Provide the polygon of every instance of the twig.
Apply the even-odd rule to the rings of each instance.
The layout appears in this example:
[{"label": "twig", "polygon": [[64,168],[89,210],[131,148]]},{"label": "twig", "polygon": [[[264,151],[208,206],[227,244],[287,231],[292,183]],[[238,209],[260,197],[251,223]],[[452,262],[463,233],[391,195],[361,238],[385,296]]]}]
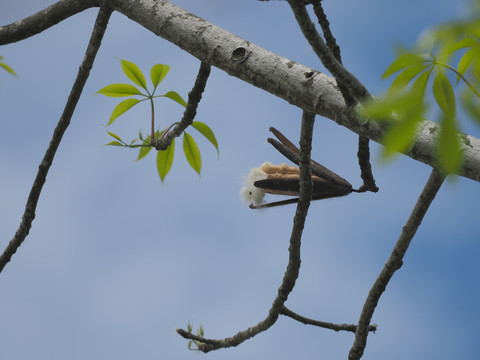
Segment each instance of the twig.
[{"label": "twig", "polygon": [[189,93],[188,96],[187,106],[180,122],[169,132],[159,140],[152,143],[157,150],[166,150],[171,143],[174,137],[180,136],[185,129],[192,124],[197,112],[198,105],[201,99],[212,67],[207,63],[202,61],[199,70],[196,80],[192,89]]},{"label": "twig", "polygon": [[348,88],[353,96],[358,101],[372,97],[363,84],[340,63],[335,57],[316,30],[314,25],[311,21],[307,11],[303,2],[295,0],[288,0],[297,21],[305,37],[310,44],[312,48],[328,71],[334,76],[337,82]]},{"label": "twig", "polygon": [[[314,12],[322,29],[325,39],[327,47],[336,60],[341,64],[342,64],[340,49],[332,33],[330,28],[330,24],[322,7],[321,0],[312,0],[311,3],[312,3]],[[337,80],[337,86],[341,92],[347,106],[352,108],[357,102],[354,97],[351,93],[348,87],[345,86],[342,82]]]},{"label": "twig", "polygon": [[[307,325],[311,325],[319,327],[333,330],[337,332],[339,331],[343,331],[356,332],[357,325],[351,324],[338,324],[310,319],[302,316],[296,313],[284,306],[281,311],[281,314],[289,317],[295,320]],[[374,332],[377,330],[377,326],[373,325],[368,326],[368,331]]]},{"label": "twig", "polygon": [[369,139],[360,135],[359,135],[357,155],[361,172],[361,177],[363,181],[363,185],[358,189],[361,191],[365,191],[378,192],[379,189],[375,182],[371,168],[370,157]]},{"label": "twig", "polygon": [[388,260],[370,290],[362,310],[359,320],[354,342],[349,354],[348,360],[359,360],[363,354],[367,339],[368,333],[368,327],[378,302],[388,283],[394,274],[403,264],[403,258],[408,248],[411,241],[423,219],[425,214],[440,188],[443,182],[444,178],[437,170],[433,169],[429,178],[414,208],[402,230],[402,231]]},{"label": "twig", "polygon": [[315,114],[303,111],[300,144],[300,159],[299,163],[300,173],[300,184],[299,197],[290,239],[289,254],[289,261],[282,282],[278,290],[278,294],[273,303],[267,317],[256,325],[238,333],[232,337],[221,340],[206,339],[187,332],[181,329],[176,330],[183,337],[200,342],[197,345],[201,351],[206,352],[213,350],[235,346],[264,331],[271,327],[276,321],[291,291],[292,291],[298,276],[301,262],[300,257],[301,238],[310,202],[312,187],[310,161],[311,145],[314,121]]},{"label": "twig", "polygon": [[[358,150],[357,154],[363,183],[359,190],[377,192],[378,188],[375,183],[370,162],[370,157],[369,140],[363,136],[359,136]],[[331,53],[340,64],[342,64],[340,49],[331,31],[329,22],[322,6],[321,0],[312,0],[311,2],[313,6],[314,12],[322,29],[326,42],[326,44]],[[340,79],[336,78],[338,87],[341,92],[346,104],[351,109],[357,102],[351,93],[349,89]]]},{"label": "twig", "polygon": [[52,138],[41,163],[29,195],[21,223],[17,231],[3,253],[0,257],[0,273],[21,245],[30,231],[31,225],[35,217],[35,212],[39,197],[46,179],[47,174],[64,133],[69,125],[72,116],[92,67],[108,23],[111,14],[111,10],[103,7],[99,10],[91,38],[82,63],[80,67],[75,81],[61,117],[54,131]]}]

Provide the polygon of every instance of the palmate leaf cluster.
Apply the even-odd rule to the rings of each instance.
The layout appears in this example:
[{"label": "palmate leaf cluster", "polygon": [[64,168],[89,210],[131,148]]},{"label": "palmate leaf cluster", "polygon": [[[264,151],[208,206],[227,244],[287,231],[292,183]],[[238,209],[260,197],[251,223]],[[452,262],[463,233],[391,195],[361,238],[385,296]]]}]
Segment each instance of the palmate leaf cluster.
[{"label": "palmate leaf cluster", "polygon": [[460,127],[458,120],[460,106],[471,119],[480,124],[480,53],[480,20],[476,19],[447,24],[436,28],[424,35],[412,49],[401,49],[397,57],[387,68],[381,78],[394,78],[385,96],[363,104],[364,114],[371,119],[389,122],[384,141],[385,149],[384,153],[387,157],[397,152],[406,152],[413,145],[419,128],[429,107],[428,99],[433,97],[440,129],[437,139],[437,157],[439,167],[446,173],[455,173],[462,164],[461,138],[458,133]]},{"label": "palmate leaf cluster", "polygon": [[[96,93],[111,97],[126,97],[137,96],[140,98],[131,98],[121,101],[114,109],[107,124],[109,127],[120,116],[138,104],[144,101],[150,101],[152,129],[151,134],[146,137],[140,131],[138,138],[134,139],[128,143],[122,140],[121,137],[109,131],[106,132],[115,139],[105,145],[133,148],[139,148],[139,152],[137,161],[145,157],[153,147],[152,142],[152,138],[156,140],[161,139],[171,127],[165,130],[154,130],[155,109],[153,99],[164,97],[172,100],[184,107],[188,107],[185,101],[176,91],[169,91],[162,95],[154,95],[158,86],[168,73],[170,68],[168,65],[161,64],[157,64],[152,67],[150,73],[150,77],[154,88],[151,92],[148,90],[145,76],[137,65],[129,61],[124,60],[120,60],[123,72],[138,88],[132,84],[118,83],[107,85]],[[202,165],[202,161],[200,152],[195,140],[189,133],[183,132],[183,150],[187,160],[191,167],[200,175]],[[173,162],[175,150],[175,137],[169,146],[166,150],[157,152],[157,157],[156,161],[158,173],[162,182],[170,170]],[[214,134],[210,127],[202,122],[194,121],[191,126],[195,129],[214,145],[218,152],[218,143]]]}]

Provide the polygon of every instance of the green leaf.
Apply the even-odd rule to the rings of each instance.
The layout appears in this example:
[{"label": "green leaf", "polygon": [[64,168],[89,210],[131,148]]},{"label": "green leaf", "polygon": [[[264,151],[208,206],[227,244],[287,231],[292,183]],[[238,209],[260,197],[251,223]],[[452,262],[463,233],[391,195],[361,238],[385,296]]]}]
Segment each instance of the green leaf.
[{"label": "green leaf", "polygon": [[431,72],[432,74],[433,67],[427,71],[423,73],[419,76],[418,77],[413,84],[410,93],[411,95],[414,100],[415,104],[422,103],[424,99],[426,89],[429,79]]},{"label": "green leaf", "polygon": [[121,65],[124,72],[127,77],[136,84],[147,90],[145,77],[138,66],[132,62],[124,60],[121,59]]},{"label": "green leaf", "polygon": [[394,73],[407,67],[419,65],[424,64],[425,60],[423,56],[409,52],[405,52],[397,57],[394,61],[390,64],[382,75],[382,78],[386,78]]},{"label": "green leaf", "polygon": [[139,145],[140,149],[137,159],[135,160],[138,161],[146,156],[150,152],[153,147],[151,146],[140,146]]},{"label": "green leaf", "polygon": [[[464,75],[471,63],[474,58],[474,51],[475,50],[471,49],[465,53],[460,59],[458,65],[457,71],[462,75]],[[458,84],[460,77],[458,74],[457,77],[456,83]]]},{"label": "green leaf", "polygon": [[113,141],[104,145],[107,146],[121,146],[121,147],[125,146],[125,145],[117,141]]},{"label": "green leaf", "polygon": [[464,38],[454,43],[449,46],[447,51],[450,53],[454,52],[467,47],[477,46],[480,44],[476,40],[470,37],[468,38]]},{"label": "green leaf", "polygon": [[140,95],[147,96],[143,94],[134,86],[129,84],[125,84],[119,83],[118,84],[114,84],[108,85],[103,88],[96,93],[111,97],[122,97],[136,95]]},{"label": "green leaf", "polygon": [[171,143],[167,149],[163,151],[158,151],[157,156],[157,170],[163,184],[164,179],[170,170],[173,162],[175,147],[175,138],[173,138]]},{"label": "green leaf", "polygon": [[155,90],[159,84],[165,77],[169,71],[170,68],[169,65],[159,64],[155,64],[151,69],[151,80]]},{"label": "green leaf", "polygon": [[447,117],[454,118],[455,114],[455,98],[453,90],[451,85],[448,79],[445,74],[441,71],[439,71],[434,81],[433,86],[433,90],[434,96],[438,104]]},{"label": "green leaf", "polygon": [[439,162],[441,166],[446,173],[455,173],[460,166],[462,158],[460,140],[458,136],[455,118],[444,115],[441,122],[438,147]]},{"label": "green leaf", "polygon": [[0,62],[0,67],[2,68],[12,75],[17,76],[16,74],[11,67],[6,64],[7,63]]},{"label": "green leaf", "polygon": [[107,132],[109,135],[123,143],[122,139],[117,135],[111,132],[107,131]]},{"label": "green leaf", "polygon": [[219,154],[218,142],[213,132],[210,127],[202,122],[194,121],[191,126],[195,128],[198,131],[211,142],[216,149],[217,150],[217,154]]},{"label": "green leaf", "polygon": [[421,104],[416,97],[413,96],[411,92],[395,92],[382,99],[377,99],[363,103],[364,110],[364,114],[369,118],[379,121],[392,120],[397,122],[398,117]]},{"label": "green leaf", "polygon": [[397,91],[403,90],[408,84],[411,80],[417,76],[428,67],[433,65],[429,64],[428,65],[422,64],[418,64],[406,68],[396,77],[390,86],[387,95]]},{"label": "green leaf", "polygon": [[183,142],[183,149],[188,162],[193,169],[200,175],[201,167],[201,156],[197,145],[192,136],[185,132],[184,131]]},{"label": "green leaf", "polygon": [[134,99],[128,99],[119,103],[115,108],[112,113],[109,121],[107,125],[107,126],[114,122],[114,120],[134,106],[140,102],[140,100]]},{"label": "green leaf", "polygon": [[[139,151],[138,157],[137,157],[136,161],[138,161],[143,158],[149,153],[152,148],[152,146],[142,146]],[[145,143],[149,143],[151,138],[149,135],[145,140],[144,144]]]},{"label": "green leaf", "polygon": [[384,138],[383,143],[385,147],[384,156],[389,157],[397,152],[404,153],[410,148],[416,138],[418,126],[422,120],[422,116],[424,111],[423,104],[421,104],[417,107],[412,107],[409,112],[396,121],[393,126],[388,129]]},{"label": "green leaf", "polygon": [[186,102],[183,99],[177,92],[173,91],[170,91],[165,94],[161,96],[166,97],[167,97],[175,101],[185,107],[187,106]]}]

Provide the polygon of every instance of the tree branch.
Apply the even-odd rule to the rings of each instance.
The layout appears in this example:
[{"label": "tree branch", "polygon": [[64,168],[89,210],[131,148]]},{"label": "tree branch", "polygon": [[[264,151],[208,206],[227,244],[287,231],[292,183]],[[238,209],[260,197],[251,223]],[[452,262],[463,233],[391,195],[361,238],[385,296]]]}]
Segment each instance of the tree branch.
[{"label": "tree branch", "polygon": [[[310,319],[302,316],[296,313],[289,309],[284,305],[281,310],[280,314],[287,316],[295,320],[307,325],[311,325],[319,327],[333,330],[337,332],[342,331],[356,332],[357,325],[349,324],[338,324]],[[374,332],[378,329],[375,325],[370,325],[367,330]]]},{"label": "tree branch", "polygon": [[[236,36],[164,0],[108,0],[110,6],[157,35],[171,42],[201,60],[253,85],[281,98],[303,109],[328,118],[358,134],[377,142],[382,143],[385,127],[375,122],[369,122],[354,115],[346,105],[334,79],[324,74],[270,52]],[[433,167],[436,165],[436,143],[440,126],[430,121],[424,121],[419,131],[415,145],[404,154]],[[460,134],[465,158],[464,167],[457,174],[480,182],[480,139],[467,135]],[[0,27],[0,45],[21,39],[13,40],[19,27],[13,24]],[[69,10],[66,4],[70,4],[74,0],[62,0],[57,3],[63,12],[62,19],[72,15],[73,10]],[[83,9],[93,4],[94,0],[88,0],[79,8]],[[55,24],[55,22],[44,27],[47,28]]]},{"label": "tree branch", "polygon": [[197,345],[202,352],[207,352],[221,348],[236,346],[254,336],[270,328],[277,320],[289,295],[292,291],[299,273],[300,265],[300,254],[301,238],[310,202],[312,191],[312,183],[310,161],[311,146],[315,114],[303,111],[300,143],[300,159],[299,163],[300,173],[300,180],[299,199],[294,218],[294,222],[290,239],[289,254],[289,261],[281,284],[278,290],[278,294],[273,303],[267,317],[256,325],[238,333],[232,337],[221,340],[208,339],[197,336],[182,329],[177,329],[177,333],[185,338],[201,342]]},{"label": "tree branch", "polygon": [[62,0],[33,15],[21,20],[5,26],[0,27],[0,45],[3,45],[23,40],[35,35],[51,27],[73,15],[74,15],[92,7],[96,7],[100,6],[100,0],[84,0],[80,1],[76,0]]},{"label": "tree branch", "polygon": [[206,85],[206,83],[210,74],[211,66],[205,62],[201,62],[198,74],[194,85],[191,91],[189,92],[187,106],[180,122],[169,132],[159,140],[152,143],[157,150],[166,150],[174,138],[180,136],[185,129],[192,124],[197,112],[197,108],[200,101]]},{"label": "tree branch", "polygon": [[[369,140],[363,136],[359,136],[358,149],[357,155],[361,172],[361,177],[363,181],[363,185],[358,189],[361,191],[369,191],[376,192],[379,190],[375,183],[370,162],[370,157]],[[314,12],[322,29],[326,42],[327,48],[337,61],[342,64],[340,49],[331,31],[329,22],[322,6],[321,0],[312,0],[311,2],[313,6]],[[338,87],[342,94],[347,107],[353,108],[357,102],[351,92],[349,87],[344,84],[334,73],[332,73],[336,78]],[[308,27],[308,24],[300,24],[301,27]],[[307,14],[305,10],[307,17],[306,19],[309,20],[308,12]],[[311,28],[316,32],[315,26]]]},{"label": "tree branch", "polygon": [[429,207],[443,183],[444,177],[434,169],[433,169],[429,178],[412,212],[403,228],[401,233],[389,258],[370,290],[364,305],[360,316],[357,330],[355,334],[355,339],[348,358],[350,360],[359,360],[363,354],[367,339],[369,325],[374,312],[380,298],[392,276],[403,264],[403,258],[408,248],[411,241],[422,221]]},{"label": "tree branch", "polygon": [[95,24],[93,32],[84,57],[62,115],[54,131],[52,138],[39,168],[28,198],[20,226],[0,258],[0,273],[21,245],[28,234],[35,216],[36,207],[49,169],[52,164],[54,157],[64,133],[69,125],[72,116],[92,67],[108,23],[111,13],[111,9],[100,8]]},{"label": "tree branch", "polygon": [[312,48],[328,71],[337,79],[337,81],[347,88],[349,93],[358,101],[364,100],[371,97],[371,95],[362,83],[341,64],[340,60],[335,57],[316,30],[315,26],[311,21],[304,3],[296,0],[288,0],[297,21],[305,37],[308,41]]}]

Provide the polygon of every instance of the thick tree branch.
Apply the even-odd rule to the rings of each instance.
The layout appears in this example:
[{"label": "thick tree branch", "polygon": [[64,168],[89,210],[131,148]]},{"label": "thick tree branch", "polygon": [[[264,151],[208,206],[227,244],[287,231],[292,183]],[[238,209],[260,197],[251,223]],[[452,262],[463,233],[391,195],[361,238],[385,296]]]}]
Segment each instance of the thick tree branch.
[{"label": "thick tree branch", "polygon": [[275,323],[279,316],[289,295],[293,289],[298,276],[301,262],[300,255],[301,239],[312,193],[311,162],[310,156],[315,114],[303,111],[300,143],[300,158],[299,162],[300,174],[300,182],[299,199],[294,218],[294,222],[290,239],[289,254],[289,261],[281,284],[278,290],[278,294],[274,301],[267,317],[262,321],[256,325],[238,333],[232,337],[221,340],[207,339],[197,336],[182,329],[177,329],[177,333],[185,338],[201,342],[197,345],[201,351],[206,352],[213,350],[235,346],[268,329]]},{"label": "thick tree branch", "polygon": [[[346,105],[334,79],[324,74],[270,52],[236,36],[164,0],[109,0],[109,5],[134,21],[193,55],[199,59],[253,85],[284,99],[290,103],[308,111],[324,116],[360,135],[377,142],[381,143],[384,136],[384,128],[378,123],[366,121],[355,116]],[[434,168],[435,164],[436,141],[439,131],[438,125],[430,121],[425,121],[421,127],[415,145],[405,154]],[[461,135],[465,158],[464,168],[458,174],[480,182],[480,139],[467,135]],[[20,31],[17,23],[0,28],[0,45],[19,40],[23,38],[15,33]],[[66,6],[75,0],[61,0],[56,5],[64,12],[60,15],[62,19],[72,15],[73,11]],[[82,1],[81,9],[92,6],[94,0]],[[35,34],[33,23],[29,22],[32,28],[22,33]],[[56,24],[58,21],[46,24],[43,19],[44,27],[40,31]]]},{"label": "thick tree branch", "polygon": [[185,129],[192,124],[197,112],[197,108],[200,101],[206,85],[206,83],[210,74],[211,66],[205,62],[201,62],[197,78],[192,89],[188,95],[187,107],[180,122],[169,132],[158,141],[155,141],[154,146],[157,150],[166,150],[171,143],[174,137],[180,136]]},{"label": "thick tree branch", "polygon": [[[306,325],[310,325],[319,327],[333,330],[337,332],[339,331],[343,331],[356,332],[357,325],[349,324],[336,324],[312,319],[304,317],[296,313],[284,306],[283,305],[281,312],[282,315],[287,316]],[[375,325],[370,325],[367,330],[374,332],[378,329]]]},{"label": "thick tree branch", "polygon": [[92,67],[108,23],[111,13],[111,9],[100,8],[95,24],[95,26],[82,63],[80,67],[62,115],[55,129],[48,148],[41,163],[29,195],[21,223],[15,235],[12,239],[3,253],[0,257],[0,273],[21,245],[28,234],[35,216],[36,208],[41,191],[46,180],[47,173],[52,163],[61,140],[70,122],[72,116]]},{"label": "thick tree branch", "polygon": [[406,222],[390,256],[381,272],[374,283],[367,297],[361,313],[355,337],[354,343],[350,351],[348,360],[359,360],[363,354],[367,339],[369,325],[374,312],[380,298],[392,276],[403,264],[403,258],[408,248],[411,241],[422,221],[429,207],[443,183],[444,177],[434,169],[431,174],[411,214]]}]

